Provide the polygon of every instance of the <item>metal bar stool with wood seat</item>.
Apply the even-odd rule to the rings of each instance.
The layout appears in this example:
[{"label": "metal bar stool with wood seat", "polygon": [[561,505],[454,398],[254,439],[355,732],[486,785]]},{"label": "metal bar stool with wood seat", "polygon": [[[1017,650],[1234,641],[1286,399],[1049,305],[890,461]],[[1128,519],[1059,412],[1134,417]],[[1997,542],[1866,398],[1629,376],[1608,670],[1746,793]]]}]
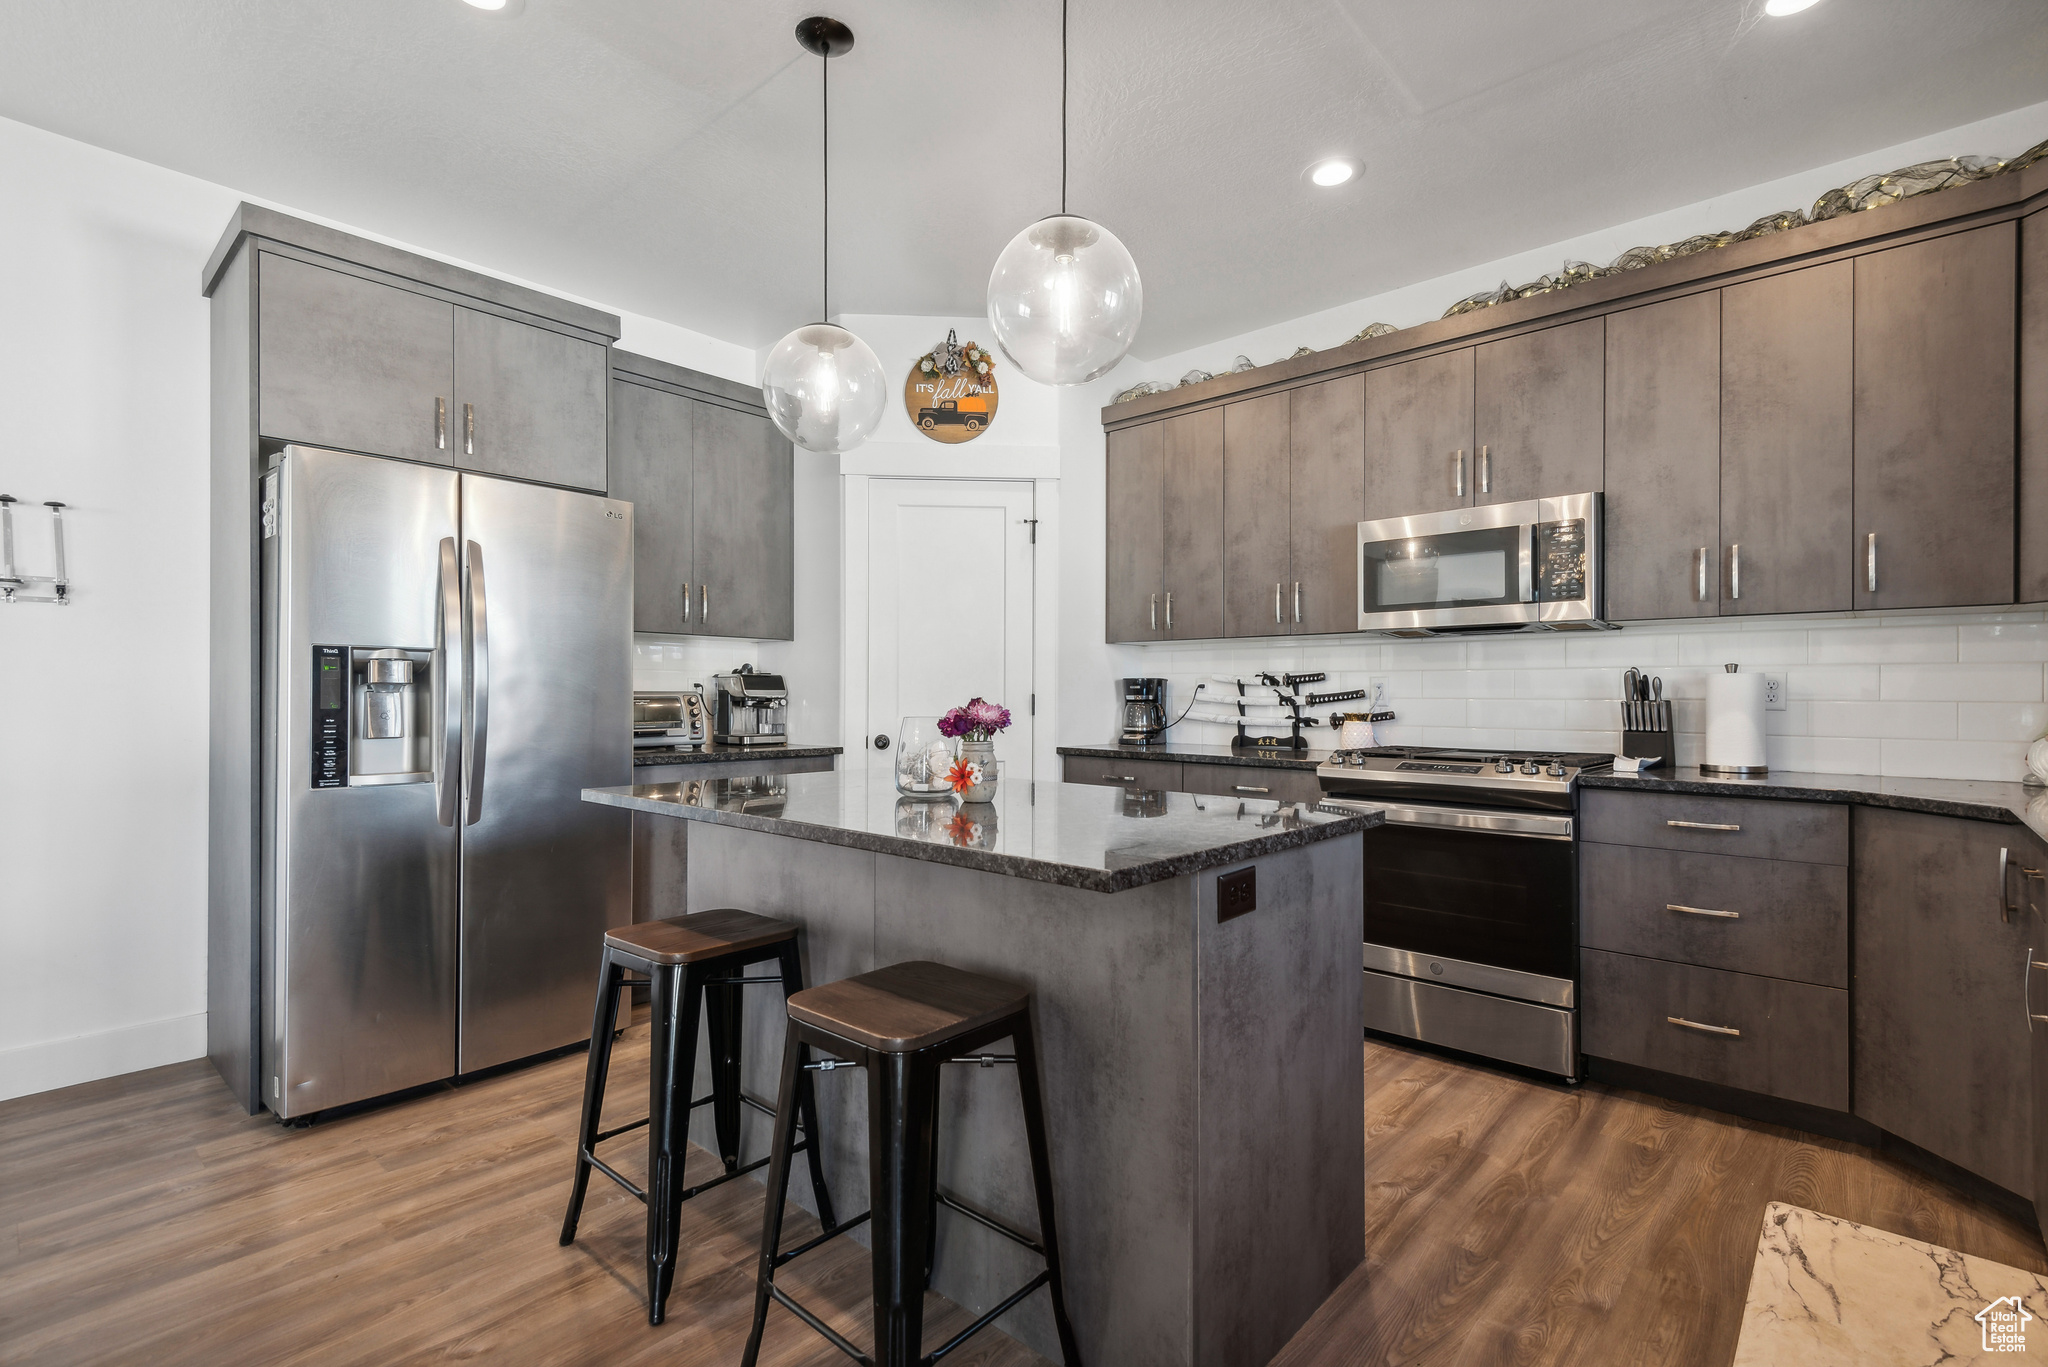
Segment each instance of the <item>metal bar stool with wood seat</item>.
[{"label": "metal bar stool with wood seat", "polygon": [[[798,1113],[816,1201],[829,1228],[833,1218],[819,1150],[820,1129],[808,1074],[775,1111],[741,1091],[740,1057],[742,989],[753,984],[780,984],[791,999],[804,988],[795,924],[731,908],[613,928],[605,934],[572,1189],[559,1243],[572,1244],[593,1167],[645,1203],[650,1324],[661,1324],[674,1276],[681,1202],[770,1162],[767,1156],[743,1165],[739,1161],[741,1107],[746,1104],[777,1118],[779,1139],[788,1110]],[[599,1130],[620,992],[641,984],[624,976],[629,970],[646,974],[652,1000],[649,1115],[611,1130]],[[691,1187],[683,1186],[690,1114],[705,1104],[712,1105],[722,1173]],[[600,1143],[643,1126],[648,1132],[647,1189],[630,1182],[594,1153]],[[708,1018],[711,1094],[692,1101],[700,1002]],[[779,965],[778,976],[746,977],[747,966],[772,961]]]},{"label": "metal bar stool with wood seat", "polygon": [[[1028,988],[940,964],[913,960],[790,995],[752,1331],[741,1363],[752,1367],[757,1361],[771,1297],[856,1361],[874,1367],[925,1367],[940,1360],[1041,1286],[1047,1286],[1065,1367],[1082,1367],[1064,1300],[1042,1100]],[[937,1125],[941,1068],[948,1063],[997,1064],[1016,1065],[1041,1233],[1037,1240],[940,1192],[937,1185]],[[870,1210],[835,1228],[827,1216],[825,1232],[787,1252],[780,1248],[782,1218],[795,1137],[788,1119],[793,1098],[802,1095],[808,1071],[863,1066],[868,1078]],[[923,1294],[931,1281],[937,1209],[945,1205],[1044,1257],[1045,1270],[929,1355],[921,1352]],[[847,1229],[871,1219],[875,1352],[867,1356],[774,1283],[775,1270]],[[1013,1055],[958,1056],[1006,1038],[1013,1040]],[[807,1055],[812,1044],[833,1057],[812,1064]]]}]

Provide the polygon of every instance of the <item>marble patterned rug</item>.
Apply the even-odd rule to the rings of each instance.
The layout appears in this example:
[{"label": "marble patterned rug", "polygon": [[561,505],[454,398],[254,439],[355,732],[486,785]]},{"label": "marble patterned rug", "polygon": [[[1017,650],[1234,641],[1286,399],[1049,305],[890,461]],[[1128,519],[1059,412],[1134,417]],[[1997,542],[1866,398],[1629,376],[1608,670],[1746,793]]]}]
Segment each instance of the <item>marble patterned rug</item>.
[{"label": "marble patterned rug", "polygon": [[2048,1280],[2034,1273],[1775,1201],[1766,1209],[1733,1367],[1959,1367],[1963,1364],[2048,1360]]}]

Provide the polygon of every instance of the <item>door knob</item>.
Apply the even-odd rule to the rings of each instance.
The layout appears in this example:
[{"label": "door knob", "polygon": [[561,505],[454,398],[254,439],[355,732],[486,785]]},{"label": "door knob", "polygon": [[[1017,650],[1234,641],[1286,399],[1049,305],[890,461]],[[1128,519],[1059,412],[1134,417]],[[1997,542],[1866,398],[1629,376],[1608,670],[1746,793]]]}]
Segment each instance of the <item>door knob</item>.
[{"label": "door knob", "polygon": [[874,739],[874,745],[879,750],[887,750],[890,745],[890,737],[886,734],[877,734]]}]

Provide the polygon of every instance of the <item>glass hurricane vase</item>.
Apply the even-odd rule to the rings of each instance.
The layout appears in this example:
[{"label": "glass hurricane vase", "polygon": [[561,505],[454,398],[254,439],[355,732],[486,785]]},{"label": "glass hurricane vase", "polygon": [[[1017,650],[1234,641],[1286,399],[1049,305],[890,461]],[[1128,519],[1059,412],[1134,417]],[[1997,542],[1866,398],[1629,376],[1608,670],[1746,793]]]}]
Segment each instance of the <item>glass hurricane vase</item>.
[{"label": "glass hurricane vase", "polygon": [[953,742],[940,733],[938,717],[904,717],[897,738],[894,766],[896,787],[903,795],[921,800],[938,800],[953,797],[954,791],[948,776],[955,758]]}]

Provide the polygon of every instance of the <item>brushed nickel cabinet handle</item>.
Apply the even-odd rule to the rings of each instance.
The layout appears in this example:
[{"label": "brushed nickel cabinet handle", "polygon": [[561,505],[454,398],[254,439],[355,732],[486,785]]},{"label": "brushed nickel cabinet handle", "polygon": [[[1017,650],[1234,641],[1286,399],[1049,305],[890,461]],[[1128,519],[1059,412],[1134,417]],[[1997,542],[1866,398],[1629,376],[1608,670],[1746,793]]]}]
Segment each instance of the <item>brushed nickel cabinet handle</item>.
[{"label": "brushed nickel cabinet handle", "polygon": [[1998,899],[2002,922],[2010,923],[2015,906],[2010,895],[2010,852],[2008,847],[2000,847],[1998,857]]},{"label": "brushed nickel cabinet handle", "polygon": [[699,587],[700,594],[699,601],[699,615],[700,625],[708,626],[709,621],[708,598],[708,583],[700,582]]},{"label": "brushed nickel cabinet handle", "polygon": [[1301,611],[1301,588],[1300,581],[1295,581],[1293,595],[1293,620],[1295,624],[1300,624],[1302,620]]},{"label": "brushed nickel cabinet handle", "polygon": [[1702,546],[1696,549],[1695,562],[1695,602],[1705,602],[1707,598],[1707,577],[1708,547]]},{"label": "brushed nickel cabinet handle", "polygon": [[1738,1037],[1742,1034],[1738,1028],[1706,1024],[1675,1016],[1667,1016],[1667,1022],[1684,1028],[1731,1037]]},{"label": "brushed nickel cabinet handle", "polygon": [[1739,919],[1741,914],[1735,911],[1707,909],[1678,904],[1666,904],[1666,911],[1718,918]]},{"label": "brushed nickel cabinet handle", "polygon": [[1166,630],[1170,633],[1173,629],[1173,593],[1169,590],[1165,596],[1165,622]]},{"label": "brushed nickel cabinet handle", "polygon": [[1868,593],[1876,593],[1878,589],[1878,564],[1877,533],[1871,532],[1866,537],[1866,588]]},{"label": "brushed nickel cabinet handle", "polygon": [[1730,560],[1729,597],[1733,600],[1740,600],[1741,593],[1740,546],[1738,542],[1730,545]]},{"label": "brushed nickel cabinet handle", "polygon": [[437,396],[435,402],[436,450],[445,450],[447,443],[447,418],[445,397]]},{"label": "brushed nickel cabinet handle", "polygon": [[1479,452],[1477,467],[1478,491],[1482,494],[1490,493],[1490,448],[1483,444]]},{"label": "brushed nickel cabinet handle", "polygon": [[1706,823],[1671,819],[1666,820],[1667,827],[1689,829],[1736,832],[1741,829],[1739,824]]},{"label": "brushed nickel cabinet handle", "polygon": [[1465,471],[1464,450],[1460,449],[1454,452],[1452,459],[1453,473],[1453,495],[1461,498],[1465,496]]},{"label": "brushed nickel cabinet handle", "polygon": [[683,620],[686,625],[691,621],[691,585],[686,581],[683,585],[682,605],[683,609]]},{"label": "brushed nickel cabinet handle", "polygon": [[1158,594],[1154,593],[1150,595],[1150,629],[1157,631],[1159,626],[1158,609]]},{"label": "brushed nickel cabinet handle", "polygon": [[1106,774],[1102,776],[1105,782],[1128,783],[1134,783],[1137,781],[1135,776],[1121,776]]},{"label": "brushed nickel cabinet handle", "polygon": [[1270,792],[1270,787],[1244,785],[1234,785],[1233,791],[1241,793],[1266,794]]},{"label": "brushed nickel cabinet handle", "polygon": [[464,421],[465,425],[464,440],[464,454],[469,455],[474,455],[475,415],[473,405],[469,403],[464,403]]},{"label": "brushed nickel cabinet handle", "polygon": [[1276,625],[1283,624],[1282,605],[1282,582],[1275,581],[1274,618]]}]

